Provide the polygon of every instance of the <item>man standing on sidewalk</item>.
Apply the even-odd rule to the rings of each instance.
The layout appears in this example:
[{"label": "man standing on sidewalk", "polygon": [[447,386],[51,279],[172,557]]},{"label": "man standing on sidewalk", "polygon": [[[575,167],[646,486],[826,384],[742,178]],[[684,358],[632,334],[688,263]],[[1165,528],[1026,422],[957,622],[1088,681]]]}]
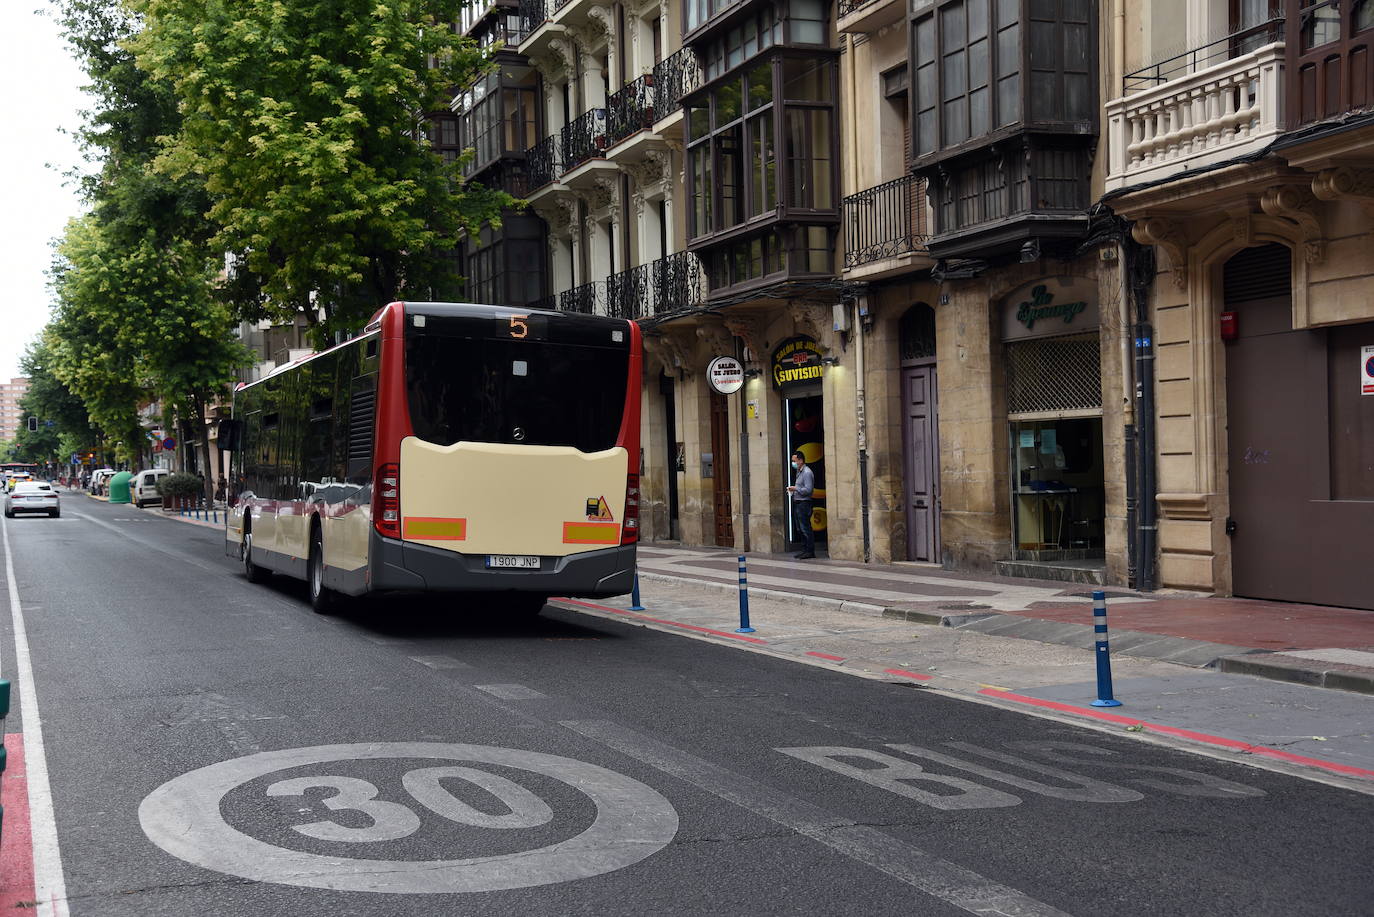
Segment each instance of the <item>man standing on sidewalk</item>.
[{"label": "man standing on sidewalk", "polygon": [[792,497],[793,503],[794,518],[801,531],[804,548],[802,552],[795,556],[799,559],[814,558],[814,533],[811,523],[813,507],[814,472],[806,465],[802,452],[798,451],[792,454],[792,465],[796,473],[793,486],[786,488]]}]

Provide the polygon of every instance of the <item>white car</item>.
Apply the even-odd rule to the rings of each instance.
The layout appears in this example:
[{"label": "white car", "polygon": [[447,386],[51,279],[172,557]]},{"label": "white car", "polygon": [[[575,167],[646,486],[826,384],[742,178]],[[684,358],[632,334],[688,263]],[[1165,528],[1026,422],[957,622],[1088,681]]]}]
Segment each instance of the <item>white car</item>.
[{"label": "white car", "polygon": [[14,490],[4,495],[4,517],[13,518],[19,513],[44,513],[52,517],[60,517],[60,498],[58,492],[47,482],[24,481],[14,485]]},{"label": "white car", "polygon": [[148,469],[136,473],[130,482],[131,495],[135,505],[140,508],[152,503],[162,504],[162,497],[156,487],[158,480],[172,473],[166,469]]}]

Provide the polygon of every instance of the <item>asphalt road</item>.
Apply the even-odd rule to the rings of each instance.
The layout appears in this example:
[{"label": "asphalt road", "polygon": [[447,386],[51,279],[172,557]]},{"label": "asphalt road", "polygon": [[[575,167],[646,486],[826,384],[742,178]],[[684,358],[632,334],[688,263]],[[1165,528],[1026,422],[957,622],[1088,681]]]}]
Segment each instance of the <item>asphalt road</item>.
[{"label": "asphalt road", "polygon": [[[302,584],[280,579],[253,587],[223,553],[219,532],[71,495],[61,517],[4,520],[35,682],[68,909],[78,915],[1047,914],[1367,914],[1374,883],[1366,848],[1374,797],[906,687],[877,682],[549,607],[540,618],[516,623],[461,599],[395,598],[326,619],[310,611]],[[0,669],[13,680],[17,661],[9,602]],[[17,694],[7,744],[24,725]]]}]

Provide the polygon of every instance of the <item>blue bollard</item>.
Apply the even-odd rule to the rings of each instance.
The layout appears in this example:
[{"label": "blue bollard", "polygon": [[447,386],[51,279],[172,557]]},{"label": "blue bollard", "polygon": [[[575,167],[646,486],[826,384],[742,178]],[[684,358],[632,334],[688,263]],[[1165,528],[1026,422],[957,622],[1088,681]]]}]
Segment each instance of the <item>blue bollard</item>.
[{"label": "blue bollard", "polygon": [[748,597],[746,567],[746,558],[741,554],[738,558],[739,566],[739,593],[740,627],[734,632],[739,633],[752,633],[756,630],[750,626],[748,607]]},{"label": "blue bollard", "polygon": [[641,602],[639,582],[637,572],[636,573],[634,579],[632,590],[632,604],[628,610],[639,612],[646,610]]},{"label": "blue bollard", "polygon": [[1113,698],[1108,638],[1108,629],[1106,613],[1105,595],[1104,591],[1094,590],[1093,598],[1094,631],[1097,636],[1096,645],[1096,667],[1099,698],[1090,705],[1098,707],[1110,707],[1121,706],[1121,702]]}]

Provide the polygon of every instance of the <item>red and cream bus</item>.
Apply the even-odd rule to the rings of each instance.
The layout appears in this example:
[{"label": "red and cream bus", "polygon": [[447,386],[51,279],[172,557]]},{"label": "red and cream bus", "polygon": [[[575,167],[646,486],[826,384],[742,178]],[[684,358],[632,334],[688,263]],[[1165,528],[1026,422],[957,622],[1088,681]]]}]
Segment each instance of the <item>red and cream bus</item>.
[{"label": "red and cream bus", "polygon": [[250,582],[271,571],[306,580],[315,610],[326,611],[338,596],[384,591],[467,592],[492,595],[512,608],[536,613],[549,595],[605,597],[628,593],[633,585],[638,528],[639,394],[642,359],[640,328],[631,320],[470,304],[394,302],[383,308],[357,338],[284,366],[234,392],[233,420],[219,435],[234,452],[225,551],[239,559]]}]

